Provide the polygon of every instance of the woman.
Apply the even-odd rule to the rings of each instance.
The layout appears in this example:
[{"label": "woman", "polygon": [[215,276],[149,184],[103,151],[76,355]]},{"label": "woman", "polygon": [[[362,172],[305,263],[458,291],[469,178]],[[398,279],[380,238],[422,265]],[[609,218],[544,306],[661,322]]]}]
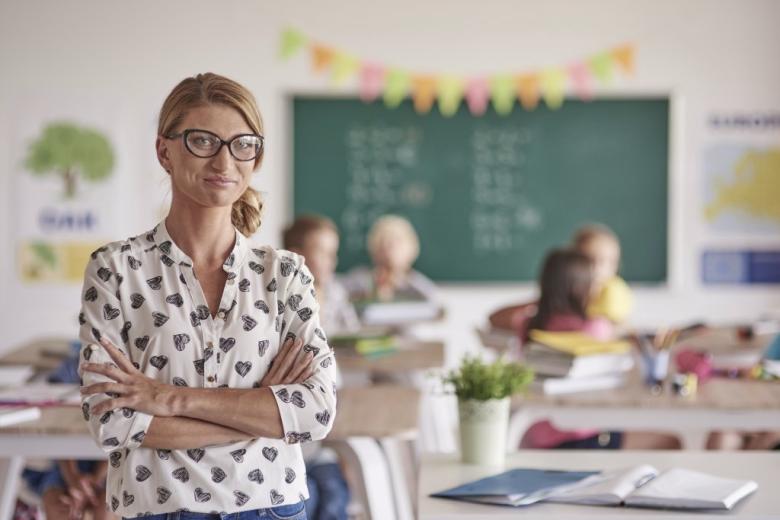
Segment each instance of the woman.
[{"label": "woman", "polygon": [[320,326],[312,278],[299,255],[266,247],[251,247],[246,237],[259,228],[261,206],[257,192],[248,185],[263,156],[263,128],[253,95],[234,81],[212,74],[202,74],[177,84],[166,100],[159,115],[157,158],[171,178],[172,202],[168,217],[151,231],[95,250],[86,269],[81,317],[83,410],[93,436],[110,455],[106,497],[110,509],[127,518],[222,518],[218,513],[238,513],[231,518],[305,518],[306,478],[299,443],[325,438],[335,418],[334,357]]}]

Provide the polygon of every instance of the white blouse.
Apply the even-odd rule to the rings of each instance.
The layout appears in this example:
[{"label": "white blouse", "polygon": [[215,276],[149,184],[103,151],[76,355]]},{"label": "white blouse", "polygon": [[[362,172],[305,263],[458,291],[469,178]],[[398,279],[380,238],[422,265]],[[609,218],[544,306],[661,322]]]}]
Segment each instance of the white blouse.
[{"label": "white blouse", "polygon": [[[186,510],[206,513],[236,512],[296,503],[308,497],[304,465],[299,443],[325,438],[333,423],[336,408],[335,359],[320,325],[312,277],[299,255],[269,247],[252,248],[246,238],[236,230],[235,244],[223,267],[228,277],[217,314],[213,319],[189,258],[174,243],[162,222],[148,233],[106,245],[93,253],[85,272],[80,337],[83,344],[81,362],[112,362],[105,351],[94,342],[101,336],[107,337],[147,376],[172,385],[206,388],[257,388],[285,339],[301,337],[305,351],[314,352],[315,374],[302,384],[272,386],[283,424],[284,439],[263,438],[186,450],[153,449],[140,446],[153,417],[127,408],[92,417],[89,409],[109,397],[105,394],[86,396],[82,402],[83,415],[96,442],[110,455],[106,497],[110,510],[124,517]],[[109,380],[103,376],[80,370],[84,385]]]}]

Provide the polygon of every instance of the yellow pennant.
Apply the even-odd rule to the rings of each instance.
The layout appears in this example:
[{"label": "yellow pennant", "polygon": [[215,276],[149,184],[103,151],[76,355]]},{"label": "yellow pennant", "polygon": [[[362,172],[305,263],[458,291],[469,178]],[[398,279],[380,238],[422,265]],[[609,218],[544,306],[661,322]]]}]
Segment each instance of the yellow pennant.
[{"label": "yellow pennant", "polygon": [[564,98],[565,84],[565,75],[563,71],[559,69],[548,69],[542,72],[540,82],[543,95],[546,104],[550,109],[555,110],[561,107]]},{"label": "yellow pennant", "polygon": [[340,84],[355,74],[359,67],[359,63],[356,58],[348,54],[340,52],[336,52],[334,56],[331,69],[332,71],[332,79],[335,84]]},{"label": "yellow pennant", "polygon": [[537,106],[539,98],[539,77],[535,74],[518,75],[515,79],[515,83],[517,94],[524,109],[528,110],[532,110]]},{"label": "yellow pennant", "polygon": [[455,76],[447,75],[439,78],[437,83],[438,105],[441,114],[446,117],[451,117],[457,112],[464,94],[464,84],[461,78]]},{"label": "yellow pennant", "polygon": [[419,113],[429,113],[435,99],[437,81],[434,76],[413,76],[411,89],[415,110]]},{"label": "yellow pennant", "polygon": [[629,75],[633,75],[635,62],[634,59],[634,47],[629,44],[611,50],[611,56],[625,74]]},{"label": "yellow pennant", "polygon": [[316,44],[311,46],[311,55],[313,68],[316,73],[320,73],[326,70],[331,64],[334,57],[334,49],[321,45]]}]

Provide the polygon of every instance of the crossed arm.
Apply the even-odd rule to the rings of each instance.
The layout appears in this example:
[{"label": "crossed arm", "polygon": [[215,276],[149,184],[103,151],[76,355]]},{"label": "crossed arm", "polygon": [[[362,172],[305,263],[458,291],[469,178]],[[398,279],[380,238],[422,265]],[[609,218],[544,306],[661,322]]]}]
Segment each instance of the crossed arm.
[{"label": "crossed arm", "polygon": [[270,386],[303,382],[313,374],[311,353],[301,353],[302,343],[300,339],[286,341],[258,388],[247,389],[179,387],[159,382],[141,373],[119,349],[104,337],[99,342],[114,363],[83,363],[82,370],[105,376],[113,381],[92,384],[81,389],[82,394],[112,393],[116,396],[96,404],[90,413],[98,415],[121,408],[128,408],[154,416],[141,446],[159,449],[188,449],[252,439],[260,437],[283,438],[282,420]]}]

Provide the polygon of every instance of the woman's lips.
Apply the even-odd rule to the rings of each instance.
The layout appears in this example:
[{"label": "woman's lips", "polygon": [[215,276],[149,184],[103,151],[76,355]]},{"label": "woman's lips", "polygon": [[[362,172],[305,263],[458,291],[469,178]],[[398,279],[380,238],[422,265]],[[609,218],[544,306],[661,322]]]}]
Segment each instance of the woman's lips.
[{"label": "woman's lips", "polygon": [[234,185],[238,182],[225,177],[218,177],[214,176],[212,177],[208,177],[203,180],[212,186],[224,188],[229,187]]}]

